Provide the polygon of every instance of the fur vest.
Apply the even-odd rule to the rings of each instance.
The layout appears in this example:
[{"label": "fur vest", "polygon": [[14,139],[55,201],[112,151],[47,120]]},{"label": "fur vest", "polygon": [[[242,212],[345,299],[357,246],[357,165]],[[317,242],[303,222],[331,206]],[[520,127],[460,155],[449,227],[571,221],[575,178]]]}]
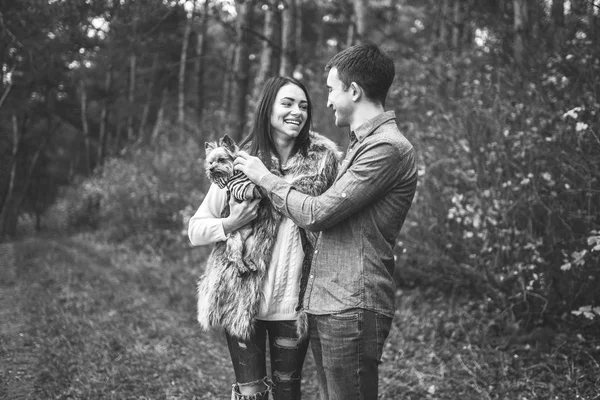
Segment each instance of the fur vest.
[{"label": "fur vest", "polygon": [[[236,268],[229,265],[226,252],[226,242],[217,242],[206,262],[206,268],[198,283],[197,289],[198,297],[197,319],[202,328],[223,327],[230,335],[243,339],[248,339],[254,329],[255,318],[259,311],[263,280],[266,276],[281,216],[272,206],[269,199],[265,197],[260,202],[258,217],[253,221],[252,235],[247,239],[253,242],[251,257],[257,271],[240,276]],[[272,154],[272,172],[280,176],[284,174],[291,179],[290,184],[300,192],[313,196],[317,196],[329,188],[336,178],[340,153],[332,141],[317,133],[311,132],[307,154],[297,153],[290,157],[283,171],[279,168],[279,160]],[[297,329],[300,337],[304,336],[307,331],[306,315],[303,310],[303,297],[306,289],[310,268],[311,258],[318,234],[300,229],[304,254],[297,311],[298,311]],[[221,216],[229,215],[228,205]]]}]

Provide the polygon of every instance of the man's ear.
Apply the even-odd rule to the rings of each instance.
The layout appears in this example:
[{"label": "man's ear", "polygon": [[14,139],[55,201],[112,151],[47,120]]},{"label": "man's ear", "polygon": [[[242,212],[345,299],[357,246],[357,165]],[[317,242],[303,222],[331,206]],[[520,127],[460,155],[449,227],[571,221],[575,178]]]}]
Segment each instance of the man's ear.
[{"label": "man's ear", "polygon": [[350,86],[350,90],[352,97],[352,99],[353,101],[357,101],[362,97],[363,93],[363,89],[355,82],[351,82]]}]

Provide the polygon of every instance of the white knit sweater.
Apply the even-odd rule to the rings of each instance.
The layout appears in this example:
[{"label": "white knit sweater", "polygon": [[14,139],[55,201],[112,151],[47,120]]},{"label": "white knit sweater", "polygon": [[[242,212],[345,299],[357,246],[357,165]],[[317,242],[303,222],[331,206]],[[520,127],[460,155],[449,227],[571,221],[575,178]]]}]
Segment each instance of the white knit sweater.
[{"label": "white knit sweater", "polygon": [[[297,305],[304,254],[302,246],[299,228],[290,219],[282,217],[266,277],[263,282],[259,313],[257,318],[264,320],[294,320],[298,317],[295,309]],[[211,185],[202,203],[189,222],[188,231],[189,238],[193,246],[211,245],[217,242],[227,240],[220,216],[227,203],[226,189],[221,189],[216,185]]]}]

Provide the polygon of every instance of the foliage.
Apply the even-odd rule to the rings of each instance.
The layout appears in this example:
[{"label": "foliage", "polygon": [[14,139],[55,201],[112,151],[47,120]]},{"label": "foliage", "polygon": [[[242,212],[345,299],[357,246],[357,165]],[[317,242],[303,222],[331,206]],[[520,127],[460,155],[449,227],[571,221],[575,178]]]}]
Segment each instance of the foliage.
[{"label": "foliage", "polygon": [[[165,134],[161,147],[157,149],[136,148],[124,157],[108,159],[94,174],[66,193],[59,203],[61,209],[70,211],[65,215],[67,225],[72,228],[96,228],[102,231],[108,240],[116,242],[127,242],[139,248],[168,250],[174,246],[180,248],[188,242],[187,233],[183,229],[194,210],[192,206],[200,203],[204,194],[205,181],[203,169],[199,156],[202,155],[196,143],[190,139],[184,143],[170,142]],[[165,132],[172,128],[166,125]]]},{"label": "foliage", "polygon": [[[598,98],[593,88],[600,84],[600,52],[582,31],[573,37],[560,52],[537,52],[538,61],[529,60],[531,71],[525,74],[516,66],[506,66],[491,52],[478,47],[462,52],[462,60],[449,64],[445,56],[429,56],[425,69],[402,71],[410,74],[400,92],[407,111],[406,128],[420,150],[421,166],[418,194],[402,237],[408,252],[404,259],[410,266],[399,278],[407,281],[416,280],[443,287],[462,286],[488,296],[499,310],[508,310],[526,327],[581,315],[594,319],[600,297],[595,288],[600,277],[600,254],[596,249],[597,230],[600,225],[600,127],[597,116]],[[436,86],[435,79],[443,68],[450,79]]]},{"label": "foliage", "polygon": [[600,381],[593,371],[598,369],[598,337],[593,331],[564,327],[559,331],[548,326],[525,331],[511,322],[508,313],[497,314],[489,302],[466,298],[456,292],[449,296],[441,294],[434,288],[406,291],[400,294],[395,321],[397,329],[392,329],[380,369],[381,397],[385,399],[538,399],[594,399],[600,387]]}]

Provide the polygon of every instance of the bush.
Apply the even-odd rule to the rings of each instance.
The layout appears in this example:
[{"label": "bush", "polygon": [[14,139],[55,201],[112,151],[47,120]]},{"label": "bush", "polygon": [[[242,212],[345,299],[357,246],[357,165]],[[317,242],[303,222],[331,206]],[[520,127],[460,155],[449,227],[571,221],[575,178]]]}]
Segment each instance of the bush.
[{"label": "bush", "polygon": [[102,166],[95,171],[93,175],[72,189],[68,190],[57,205],[54,210],[68,210],[65,224],[73,229],[98,228],[108,240],[116,242],[127,242],[139,249],[147,248],[152,250],[187,247],[187,221],[203,198],[206,186],[206,182],[200,157],[205,153],[194,140],[190,139],[180,143],[168,143],[156,149],[138,148],[131,150],[125,157],[107,159]]},{"label": "bush", "polygon": [[[588,47],[577,52],[586,56],[552,55],[533,69],[539,73],[524,78],[520,71],[496,71],[488,59],[475,52],[466,56],[471,74],[470,80],[463,81],[453,99],[439,93],[432,77],[409,79],[403,94],[411,120],[406,126],[408,135],[418,147],[420,158],[420,180],[416,198],[401,239],[406,246],[405,266],[398,276],[401,281],[414,280],[440,287],[466,287],[489,298],[499,310],[509,310],[526,325],[577,315],[593,319],[600,301],[600,294],[595,288],[600,277],[600,247],[596,244],[600,225],[600,124],[597,117],[598,105],[591,90],[600,84],[599,52]],[[577,48],[590,43],[572,43]]]}]

